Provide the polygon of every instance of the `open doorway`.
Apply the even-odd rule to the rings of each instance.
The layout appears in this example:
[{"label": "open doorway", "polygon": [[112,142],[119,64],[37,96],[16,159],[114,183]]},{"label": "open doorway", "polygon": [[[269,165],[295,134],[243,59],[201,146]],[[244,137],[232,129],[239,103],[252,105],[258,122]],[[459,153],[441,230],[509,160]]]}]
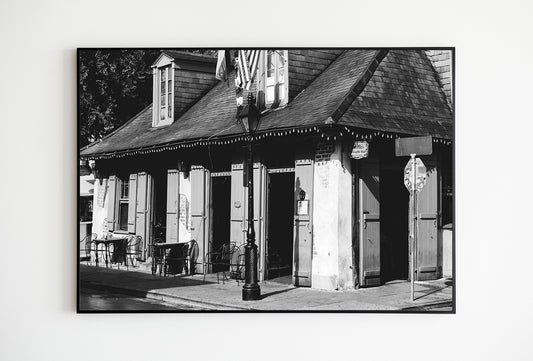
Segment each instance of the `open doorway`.
[{"label": "open doorway", "polygon": [[288,172],[286,173],[270,173],[269,178],[268,201],[268,216],[267,251],[266,279],[277,279],[281,282],[292,284],[293,241],[294,213],[294,172]]},{"label": "open doorway", "polygon": [[167,194],[167,169],[159,169],[152,173],[153,177],[153,217],[152,223],[153,227],[152,234],[155,240],[156,238],[165,242],[166,238]]},{"label": "open doorway", "polygon": [[[212,212],[212,239],[211,248],[207,251],[215,251],[220,249],[223,244],[229,244],[230,240],[230,231],[231,221],[230,217],[231,199],[231,176],[217,176],[212,178],[211,210]],[[213,268],[213,272],[220,271]]]},{"label": "open doorway", "polygon": [[404,185],[403,178],[403,168],[399,167],[382,168],[380,172],[380,215],[381,219],[380,232],[380,250],[381,248],[380,264],[382,279],[383,283],[393,280],[408,280],[409,268],[408,225],[409,194]]}]

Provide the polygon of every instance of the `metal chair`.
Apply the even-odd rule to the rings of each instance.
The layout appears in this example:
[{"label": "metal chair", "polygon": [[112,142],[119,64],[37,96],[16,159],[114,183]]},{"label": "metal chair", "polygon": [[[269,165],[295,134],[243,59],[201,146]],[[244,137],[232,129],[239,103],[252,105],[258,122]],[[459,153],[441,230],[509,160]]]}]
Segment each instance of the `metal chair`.
[{"label": "metal chair", "polygon": [[211,252],[206,253],[206,268],[208,268],[204,270],[204,276],[203,280],[205,283],[205,277],[208,270],[211,266],[211,271],[217,273],[217,283],[219,283],[219,273],[222,272],[223,274],[223,285],[227,279],[226,273],[229,269],[230,263],[233,255],[237,249],[237,245],[233,242],[223,244],[217,251]]},{"label": "metal chair", "polygon": [[245,247],[244,249],[245,244],[241,244],[243,245],[238,246],[232,256],[229,268],[230,279],[231,277],[237,281],[237,285],[245,279],[245,253],[244,255]]},{"label": "metal chair", "polygon": [[191,276],[195,274],[196,273],[196,269],[197,261],[199,253],[199,248],[198,244],[195,240],[191,240],[189,243],[188,260],[188,265],[189,273]]},{"label": "metal chair", "polygon": [[189,247],[189,243],[178,243],[171,248],[167,249],[165,253],[164,260],[164,277],[168,274],[181,274],[185,269],[185,274],[188,274],[188,266],[187,264],[189,252],[188,251]]},{"label": "metal chair", "polygon": [[164,243],[164,240],[163,240],[159,238],[155,238],[151,246],[152,250],[151,249],[152,261],[152,274],[154,275],[157,271],[158,265],[160,268],[159,275],[161,275],[164,265],[164,255],[163,250],[157,247],[156,248],[156,244]]},{"label": "metal chair", "polygon": [[142,243],[142,237],[137,235],[133,235],[128,238],[126,247],[125,252],[125,263],[128,270],[129,268],[127,260],[129,258],[133,267],[134,265],[134,259],[139,262],[142,258],[142,251],[141,247]]},{"label": "metal chair", "polygon": [[84,237],[80,242],[80,248],[79,261],[82,262],[87,262],[87,265],[89,265],[91,260],[91,253],[93,250],[93,246],[94,242],[93,241],[96,237],[97,235],[93,233],[94,234],[89,234]]}]

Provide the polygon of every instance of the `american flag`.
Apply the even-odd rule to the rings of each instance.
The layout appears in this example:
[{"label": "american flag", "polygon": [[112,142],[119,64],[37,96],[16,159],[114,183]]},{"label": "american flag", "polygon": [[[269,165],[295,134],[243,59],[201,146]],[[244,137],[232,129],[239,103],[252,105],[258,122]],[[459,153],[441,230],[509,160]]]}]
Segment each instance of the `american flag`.
[{"label": "american flag", "polygon": [[236,59],[236,64],[237,72],[235,80],[235,83],[238,88],[243,88],[249,90],[253,81],[257,68],[260,54],[261,50],[238,50],[238,56]]}]

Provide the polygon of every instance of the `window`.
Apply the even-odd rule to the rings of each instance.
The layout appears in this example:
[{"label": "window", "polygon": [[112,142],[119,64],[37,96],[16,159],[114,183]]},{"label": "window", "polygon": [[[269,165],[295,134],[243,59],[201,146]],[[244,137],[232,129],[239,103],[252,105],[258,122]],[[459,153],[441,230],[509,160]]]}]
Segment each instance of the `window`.
[{"label": "window", "polygon": [[286,104],[288,99],[287,63],[288,57],[288,50],[267,50],[264,63],[265,65],[265,104],[273,106],[273,107]]},{"label": "window", "polygon": [[119,199],[118,218],[118,222],[119,222],[118,226],[119,230],[126,231],[128,230],[128,220],[129,198],[129,180],[122,180],[120,187]]},{"label": "window", "polygon": [[154,72],[154,126],[161,125],[166,125],[172,123],[173,119],[173,107],[174,103],[173,92],[173,81],[174,73],[172,65],[170,64],[164,66],[158,67],[156,72]]}]

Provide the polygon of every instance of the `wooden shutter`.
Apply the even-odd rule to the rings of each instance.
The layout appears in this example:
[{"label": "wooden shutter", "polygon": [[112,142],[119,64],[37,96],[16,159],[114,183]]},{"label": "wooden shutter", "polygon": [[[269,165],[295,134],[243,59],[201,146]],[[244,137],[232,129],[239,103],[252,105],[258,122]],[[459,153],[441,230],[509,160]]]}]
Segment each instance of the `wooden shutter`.
[{"label": "wooden shutter", "polygon": [[417,224],[418,228],[417,243],[417,280],[438,279],[438,260],[437,253],[438,243],[437,239],[438,183],[438,174],[435,162],[423,159],[427,169],[427,180],[422,190],[418,194]]},{"label": "wooden shutter", "polygon": [[[231,209],[230,213],[231,221],[230,239],[238,245],[245,243],[245,230],[246,232],[245,221],[245,206],[244,193],[245,189],[243,185],[243,163],[234,164],[232,164],[231,179]],[[213,237],[217,237],[217,235],[213,235]],[[216,242],[220,244],[221,242]]]},{"label": "wooden shutter", "polygon": [[259,163],[255,163],[253,171],[254,203],[254,228],[256,236],[256,244],[258,247],[258,261],[259,281],[263,280],[265,275],[263,271],[265,268],[265,255],[263,254],[265,238],[265,228],[264,215],[266,210],[265,205],[266,192],[265,188],[266,184],[266,170],[263,164]]},{"label": "wooden shutter", "polygon": [[107,229],[109,231],[114,231],[116,222],[116,214],[117,196],[116,198],[117,190],[117,177],[113,175],[109,177],[108,186],[108,190],[107,194],[108,196]]},{"label": "wooden shutter", "polygon": [[191,227],[192,238],[198,243],[198,254],[196,272],[203,273],[203,261],[206,247],[205,246],[208,236],[208,206],[207,202],[208,186],[209,173],[205,168],[198,166],[193,166],[190,173],[191,181],[191,205],[192,229]]},{"label": "wooden shutter", "polygon": [[129,179],[129,194],[128,217],[128,233],[135,234],[136,220],[136,209],[137,187],[137,174],[130,174]]},{"label": "wooden shutter", "polygon": [[151,178],[147,173],[143,172],[138,174],[137,179],[137,192],[136,227],[136,234],[142,237],[141,249],[143,254],[143,258],[146,258],[147,245],[150,244],[150,236],[151,232],[150,221],[151,189]]},{"label": "wooden shutter", "polygon": [[177,169],[169,169],[167,172],[167,195],[166,218],[166,243],[174,243],[178,242],[178,220],[179,198],[179,174]]},{"label": "wooden shutter", "polygon": [[[310,154],[306,157],[306,155],[297,157],[295,164],[295,180],[294,205],[294,230],[293,273],[293,285],[311,287],[312,246],[313,230],[312,218],[313,210],[313,189],[314,167],[314,162]],[[307,215],[297,215],[297,203],[299,195],[301,191],[305,192],[306,198],[309,202],[309,209]]]},{"label": "wooden shutter", "polygon": [[380,192],[379,175],[379,163],[368,160],[359,162],[359,214],[360,242],[359,246],[360,266],[360,286],[367,286],[378,285],[381,283],[380,264],[380,216],[379,209],[380,205],[379,190]]}]

